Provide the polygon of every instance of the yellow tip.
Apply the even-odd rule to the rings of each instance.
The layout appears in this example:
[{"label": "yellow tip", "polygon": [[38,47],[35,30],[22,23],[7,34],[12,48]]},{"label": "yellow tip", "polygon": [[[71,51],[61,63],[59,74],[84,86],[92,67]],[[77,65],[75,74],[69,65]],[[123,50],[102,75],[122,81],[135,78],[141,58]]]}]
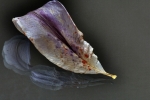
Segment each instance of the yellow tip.
[{"label": "yellow tip", "polygon": [[114,79],[118,78],[117,77],[117,75],[112,75],[111,77]]},{"label": "yellow tip", "polygon": [[114,79],[118,78],[117,77],[117,75],[113,75],[113,74],[106,73],[105,75],[106,75]]}]

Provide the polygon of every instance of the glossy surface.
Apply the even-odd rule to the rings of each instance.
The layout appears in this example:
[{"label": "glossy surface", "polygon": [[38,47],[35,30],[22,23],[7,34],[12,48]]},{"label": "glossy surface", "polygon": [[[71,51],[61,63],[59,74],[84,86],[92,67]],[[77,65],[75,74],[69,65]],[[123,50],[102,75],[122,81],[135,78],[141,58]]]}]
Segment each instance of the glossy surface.
[{"label": "glossy surface", "polygon": [[[69,88],[58,91],[52,91],[40,88],[36,86],[32,83],[28,77],[16,74],[12,71],[5,68],[3,64],[2,57],[0,57],[0,99],[3,100],[51,100],[49,99],[56,100],[113,100],[150,100],[150,91],[149,86],[150,82],[149,78],[150,74],[150,61],[149,63],[150,55],[150,27],[149,29],[150,24],[149,20],[150,12],[150,1],[148,0],[126,0],[122,1],[118,0],[79,0],[60,0],[65,6],[72,17],[74,21],[78,27],[84,34],[85,40],[89,42],[94,48],[94,52],[99,58],[103,67],[109,72],[117,74],[118,76],[113,85],[107,84],[99,86],[83,88],[84,89]],[[0,4],[0,31],[1,29],[0,38],[0,46],[1,52],[5,41],[16,35],[19,35],[20,33],[14,26],[11,21],[12,17],[21,16],[32,10],[36,9],[47,2],[49,0],[10,0],[2,0]],[[32,44],[31,49],[31,59],[31,64],[35,65],[40,64],[48,65],[49,66],[53,65],[47,60],[39,54]]]}]

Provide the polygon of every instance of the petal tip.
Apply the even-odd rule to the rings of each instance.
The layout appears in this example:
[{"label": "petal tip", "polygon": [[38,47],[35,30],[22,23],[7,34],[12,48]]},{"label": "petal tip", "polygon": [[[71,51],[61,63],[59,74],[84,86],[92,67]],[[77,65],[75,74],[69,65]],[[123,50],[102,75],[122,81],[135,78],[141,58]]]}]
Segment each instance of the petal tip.
[{"label": "petal tip", "polygon": [[112,75],[112,78],[115,79],[117,78],[117,75]]},{"label": "petal tip", "polygon": [[112,79],[116,79],[117,77],[117,75],[109,74],[111,73],[105,73],[104,75],[111,77]]}]

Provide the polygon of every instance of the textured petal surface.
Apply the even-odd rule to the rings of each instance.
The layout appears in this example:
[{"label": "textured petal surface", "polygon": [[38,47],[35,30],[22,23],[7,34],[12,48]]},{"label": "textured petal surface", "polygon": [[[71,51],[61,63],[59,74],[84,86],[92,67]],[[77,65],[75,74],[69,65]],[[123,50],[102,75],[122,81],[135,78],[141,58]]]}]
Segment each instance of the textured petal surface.
[{"label": "textured petal surface", "polygon": [[25,15],[21,17],[13,18],[13,21],[18,30],[28,37],[35,46],[39,51],[42,54],[50,61],[62,68],[77,73],[93,74],[97,74],[100,73],[111,77],[115,79],[117,75],[113,75],[106,72],[105,71],[98,60],[97,56],[93,53],[93,49],[90,45],[90,44],[86,42],[83,38],[83,33],[79,31],[77,27],[75,25],[70,16],[64,7],[60,2],[56,1],[50,1],[42,7]]}]

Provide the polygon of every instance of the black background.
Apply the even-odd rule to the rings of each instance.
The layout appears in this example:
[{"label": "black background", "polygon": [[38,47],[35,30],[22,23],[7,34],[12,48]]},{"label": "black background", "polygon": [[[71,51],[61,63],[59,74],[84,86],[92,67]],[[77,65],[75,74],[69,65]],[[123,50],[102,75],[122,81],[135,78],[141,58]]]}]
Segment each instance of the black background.
[{"label": "black background", "polygon": [[[150,0],[140,0],[60,0],[64,5],[72,17],[77,26],[84,34],[85,40],[89,42],[94,48],[94,52],[98,55],[99,59],[103,66],[106,71],[118,75],[117,79],[115,80],[113,85],[108,84],[99,86],[83,88],[83,89],[70,88],[57,91],[52,91],[40,88],[36,86],[30,81],[29,77],[19,75],[8,69],[4,67],[2,57],[0,57],[0,100],[149,100],[150,98],[150,84],[149,86],[150,80],[150,44]],[[16,35],[21,34],[14,26],[11,20],[12,18],[24,15],[28,12],[38,8],[45,4],[49,0],[1,0],[0,5],[0,49],[2,50],[3,45],[5,41]],[[48,61],[31,45],[32,60],[31,61],[33,65],[40,64],[53,65]]]}]

